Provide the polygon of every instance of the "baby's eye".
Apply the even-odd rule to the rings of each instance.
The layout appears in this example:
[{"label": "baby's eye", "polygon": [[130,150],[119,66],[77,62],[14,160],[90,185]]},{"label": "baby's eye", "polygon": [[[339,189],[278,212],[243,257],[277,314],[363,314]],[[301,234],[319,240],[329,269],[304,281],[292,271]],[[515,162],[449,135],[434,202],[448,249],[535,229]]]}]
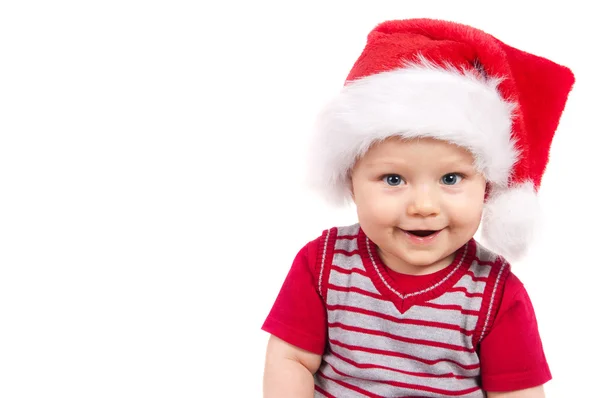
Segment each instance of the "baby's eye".
[{"label": "baby's eye", "polygon": [[454,185],[461,181],[463,177],[460,174],[456,173],[451,173],[443,176],[441,179],[442,184],[447,185]]},{"label": "baby's eye", "polygon": [[384,176],[384,180],[388,185],[392,186],[396,186],[400,185],[404,182],[401,176],[396,174],[392,174]]}]

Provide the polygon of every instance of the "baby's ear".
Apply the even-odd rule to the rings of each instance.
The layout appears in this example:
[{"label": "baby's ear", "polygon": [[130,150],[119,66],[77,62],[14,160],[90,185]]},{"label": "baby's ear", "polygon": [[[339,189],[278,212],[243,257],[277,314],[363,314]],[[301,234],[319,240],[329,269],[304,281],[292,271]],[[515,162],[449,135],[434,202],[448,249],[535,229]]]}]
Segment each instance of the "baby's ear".
[{"label": "baby's ear", "polygon": [[355,199],[354,191],[353,187],[352,170],[350,170],[349,172],[348,170],[347,180],[348,188],[353,202]]},{"label": "baby's ear", "polygon": [[484,198],[484,202],[487,202],[490,194],[491,193],[491,189],[492,187],[490,182],[486,182],[486,185]]}]

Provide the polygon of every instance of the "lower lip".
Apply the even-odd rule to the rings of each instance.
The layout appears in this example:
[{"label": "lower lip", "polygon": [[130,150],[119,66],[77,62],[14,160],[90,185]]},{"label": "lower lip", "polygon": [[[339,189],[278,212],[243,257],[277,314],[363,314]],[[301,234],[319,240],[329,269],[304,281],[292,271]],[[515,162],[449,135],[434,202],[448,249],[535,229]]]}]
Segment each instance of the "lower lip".
[{"label": "lower lip", "polygon": [[402,230],[403,232],[411,243],[422,245],[428,244],[432,243],[441,232],[443,230],[440,230],[430,235],[422,237],[412,234],[406,231]]}]

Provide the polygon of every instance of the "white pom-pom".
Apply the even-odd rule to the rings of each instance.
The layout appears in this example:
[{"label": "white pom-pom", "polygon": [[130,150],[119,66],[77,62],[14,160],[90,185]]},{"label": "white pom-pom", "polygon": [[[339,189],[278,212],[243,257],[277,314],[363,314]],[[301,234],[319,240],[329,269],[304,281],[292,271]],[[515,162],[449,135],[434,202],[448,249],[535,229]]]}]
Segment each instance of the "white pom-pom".
[{"label": "white pom-pom", "polygon": [[511,261],[517,260],[524,255],[533,240],[540,217],[540,209],[535,189],[533,183],[529,182],[503,189],[497,192],[493,192],[485,205],[482,224],[482,237],[485,246]]}]

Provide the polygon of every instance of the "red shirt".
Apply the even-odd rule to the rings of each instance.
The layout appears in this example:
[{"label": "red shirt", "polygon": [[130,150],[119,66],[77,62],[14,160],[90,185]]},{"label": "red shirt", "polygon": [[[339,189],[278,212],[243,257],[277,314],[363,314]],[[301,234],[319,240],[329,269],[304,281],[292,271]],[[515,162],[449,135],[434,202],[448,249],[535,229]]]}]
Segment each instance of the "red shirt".
[{"label": "red shirt", "polygon": [[[480,359],[483,389],[487,391],[511,391],[525,389],[543,384],[552,378],[545,358],[532,303],[523,285],[514,274],[510,273],[506,280],[498,311],[489,334],[481,341],[478,351]],[[318,239],[315,239],[302,248],[296,257],[270,313],[261,328],[291,344],[319,355],[323,355],[327,341],[327,320],[325,304],[317,291]],[[387,272],[399,285],[407,286],[404,294],[419,290],[428,285],[430,281],[436,279],[438,273],[416,276],[397,273],[388,268]]]}]

